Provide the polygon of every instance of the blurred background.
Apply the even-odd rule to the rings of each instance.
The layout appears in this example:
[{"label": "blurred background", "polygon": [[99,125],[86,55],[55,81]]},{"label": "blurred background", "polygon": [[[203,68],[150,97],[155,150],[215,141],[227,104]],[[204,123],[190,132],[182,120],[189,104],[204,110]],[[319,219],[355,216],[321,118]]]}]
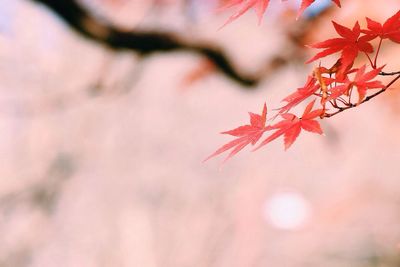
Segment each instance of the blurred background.
[{"label": "blurred background", "polygon": [[[204,158],[230,139],[217,133],[248,122],[247,111],[259,113],[265,100],[271,110],[280,106],[281,99],[302,85],[312,67],[303,63],[314,51],[305,50],[303,45],[333,36],[331,19],[351,27],[356,19],[365,24],[364,16],[383,21],[400,9],[399,1],[343,0],[342,9],[320,0],[299,21],[295,21],[297,1],[272,1],[262,24],[258,27],[256,13],[250,12],[226,27],[218,29],[235,10],[215,11],[222,3],[212,0],[83,0],[77,2],[94,20],[126,32],[155,31],[176,36],[190,42],[220,48],[238,72],[262,78],[255,86],[245,86],[207,63],[203,55],[186,49],[145,54],[129,49],[115,49],[103,40],[92,40],[66,23],[62,16],[42,1],[24,0],[0,0],[0,267],[113,267],[117,266],[140,267],[393,267],[400,266],[400,153],[399,94],[393,89],[369,103],[322,122],[325,137],[304,133],[286,153],[281,139],[254,153],[242,152],[220,168],[221,157],[202,163]],[[384,46],[382,61],[395,70],[400,69],[397,47]],[[93,23],[81,19],[82,24],[102,36]],[[61,12],[69,13],[67,4]]]}]

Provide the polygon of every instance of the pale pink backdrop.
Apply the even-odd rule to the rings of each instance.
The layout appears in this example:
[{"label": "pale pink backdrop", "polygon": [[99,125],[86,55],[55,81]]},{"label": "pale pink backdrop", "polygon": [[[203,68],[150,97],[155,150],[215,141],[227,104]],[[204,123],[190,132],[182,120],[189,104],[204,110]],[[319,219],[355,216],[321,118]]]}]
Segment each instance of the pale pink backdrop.
[{"label": "pale pink backdrop", "polygon": [[[213,74],[183,89],[182,78],[200,63],[199,57],[185,53],[157,54],[140,63],[136,56],[128,52],[114,53],[77,35],[46,9],[27,0],[1,0],[0,9],[0,266],[65,267],[265,267],[317,267],[400,266],[400,153],[399,94],[394,90],[365,105],[322,122],[326,136],[305,134],[285,153],[281,139],[254,153],[244,151],[220,168],[221,157],[202,164],[204,158],[229,139],[217,133],[247,122],[247,111],[260,112],[265,100],[273,108],[279,107],[279,100],[304,83],[311,66],[292,64],[277,72],[253,91],[246,91],[219,74]],[[190,38],[218,43],[234,58],[236,65],[245,70],[255,71],[285,45],[284,27],[277,17],[282,7],[279,0],[269,11],[272,18],[257,27],[255,14],[250,13],[222,30],[217,30],[230,13],[215,15],[210,6],[199,6],[195,21],[190,21],[178,3],[152,9],[147,1],[131,0],[123,10],[112,1],[85,1],[87,6],[122,27],[150,27],[170,29]],[[399,1],[355,1],[343,1],[343,9],[332,13],[333,18],[349,26],[366,15],[376,19],[384,19],[399,9]],[[387,47],[384,57],[393,68],[399,67],[398,47]],[[316,29],[315,40],[334,35],[328,17],[325,25]]]}]

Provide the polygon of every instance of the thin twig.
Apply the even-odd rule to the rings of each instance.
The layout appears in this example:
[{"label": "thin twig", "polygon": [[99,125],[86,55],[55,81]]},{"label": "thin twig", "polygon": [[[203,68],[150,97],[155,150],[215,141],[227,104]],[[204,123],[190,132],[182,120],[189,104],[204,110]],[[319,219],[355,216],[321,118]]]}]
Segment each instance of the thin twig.
[{"label": "thin twig", "polygon": [[386,91],[386,89],[390,87],[393,84],[399,79],[400,79],[400,72],[394,79],[383,88],[377,92],[365,98],[361,103],[357,104],[350,104],[349,106],[341,108],[339,108],[336,112],[332,113],[324,114],[323,118],[324,117],[328,118],[336,115],[348,109],[350,109],[362,104],[377,96]]},{"label": "thin twig", "polygon": [[397,72],[380,72],[379,75],[384,76],[392,76],[400,74],[400,71],[395,71]]}]

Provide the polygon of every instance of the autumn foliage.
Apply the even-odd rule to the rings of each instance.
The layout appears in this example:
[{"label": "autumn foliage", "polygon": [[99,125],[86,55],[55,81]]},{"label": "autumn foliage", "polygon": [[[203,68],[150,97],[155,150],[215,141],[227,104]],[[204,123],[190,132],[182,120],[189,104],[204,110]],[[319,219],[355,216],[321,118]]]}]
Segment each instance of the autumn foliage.
[{"label": "autumn foliage", "polygon": [[[328,67],[319,64],[308,76],[304,85],[289,95],[283,98],[284,105],[277,109],[271,120],[267,120],[267,107],[264,103],[261,115],[250,113],[250,123],[222,133],[237,137],[232,141],[226,144],[209,156],[206,160],[229,150],[231,150],[225,160],[229,159],[245,147],[252,144],[256,150],[282,136],[285,149],[289,149],[303,130],[318,134],[323,133],[318,120],[331,117],[348,109],[354,108],[361,104],[382,93],[400,78],[400,72],[387,72],[384,64],[378,63],[379,55],[383,42],[391,42],[400,43],[400,10],[382,23],[366,17],[366,28],[361,28],[357,20],[351,28],[332,21],[333,26],[337,33],[337,37],[309,45],[308,47],[320,50],[310,59],[306,63],[314,62],[332,54],[338,56],[335,65]],[[231,0],[226,2],[223,8],[238,7],[238,11],[229,18],[227,24],[239,17],[251,8],[255,8],[260,21],[269,4],[269,0]],[[291,109],[304,102],[306,106],[301,116],[291,113]],[[299,17],[305,9],[316,0],[303,0],[298,13]],[[392,80],[387,85],[378,79],[382,76],[393,76]],[[355,66],[355,60],[363,57],[364,63],[359,66]],[[338,7],[342,6],[339,0],[332,0]],[[373,42],[377,43],[378,48],[374,49]]]}]

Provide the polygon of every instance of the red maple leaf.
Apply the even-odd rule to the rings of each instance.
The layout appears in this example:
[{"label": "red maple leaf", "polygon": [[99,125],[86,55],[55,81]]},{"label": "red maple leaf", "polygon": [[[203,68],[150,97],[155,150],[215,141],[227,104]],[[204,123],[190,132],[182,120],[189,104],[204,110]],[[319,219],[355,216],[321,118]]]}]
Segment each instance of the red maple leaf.
[{"label": "red maple leaf", "polygon": [[362,32],[369,36],[373,39],[377,37],[379,37],[382,39],[389,39],[395,42],[400,43],[400,11],[397,12],[397,13],[388,19],[387,19],[383,25],[382,24],[371,19],[367,17],[366,19],[367,23],[367,30],[362,30]]},{"label": "red maple leaf", "polygon": [[352,66],[354,61],[357,56],[359,52],[372,53],[373,51],[373,46],[368,42],[373,38],[368,35],[360,36],[361,31],[360,26],[358,22],[356,22],[352,30],[333,21],[332,22],[336,31],[342,38],[337,38],[329,39],[325,41],[310,45],[310,47],[324,50],[318,53],[313,57],[305,63],[309,63],[316,60],[321,58],[341,51],[341,55],[340,60],[341,64],[340,68],[338,72],[342,74]]},{"label": "red maple leaf", "polygon": [[232,157],[245,147],[250,144],[254,145],[261,137],[265,131],[269,130],[270,128],[269,126],[265,126],[266,120],[267,108],[265,103],[261,115],[249,112],[250,120],[250,124],[245,125],[241,126],[229,131],[222,132],[222,134],[228,134],[237,137],[239,137],[224,145],[204,160],[205,161],[226,151],[233,148],[229,155],[225,158],[224,162]]},{"label": "red maple leaf", "polygon": [[256,12],[259,19],[259,25],[261,22],[264,14],[269,4],[270,0],[229,0],[227,4],[224,6],[220,8],[220,10],[224,10],[235,6],[239,6],[239,7],[238,11],[231,16],[224,24],[222,27],[230,23],[238,18],[248,11],[249,9],[254,8],[256,9]]},{"label": "red maple leaf", "polygon": [[284,139],[285,150],[289,148],[292,145],[299,135],[302,129],[311,132],[315,133],[322,134],[323,132],[318,121],[314,120],[323,114],[323,109],[312,110],[315,100],[311,101],[305,109],[303,114],[301,118],[299,118],[295,115],[290,113],[281,114],[281,116],[284,120],[277,123],[277,124],[270,126],[271,129],[279,129],[265,139],[254,151],[283,135]]},{"label": "red maple leaf", "polygon": [[[289,95],[282,100],[283,101],[287,102],[287,104],[279,109],[279,114],[285,113],[289,111],[300,103],[318,91],[321,87],[321,85],[317,83],[317,79],[311,76],[308,76],[308,78],[304,86],[300,88],[299,88],[293,93]],[[333,82],[333,79],[322,77],[321,78],[326,86]]]},{"label": "red maple leaf", "polygon": [[[300,8],[298,12],[297,19],[300,17],[305,10],[306,9],[313,3],[316,1],[314,0],[302,0]],[[340,0],[330,0],[333,2],[339,7],[341,7]]]},{"label": "red maple leaf", "polygon": [[356,86],[359,97],[357,105],[361,103],[364,99],[367,93],[367,90],[372,89],[380,89],[385,87],[380,80],[370,81],[373,79],[380,73],[384,66],[380,67],[381,68],[374,69],[366,73],[366,65],[364,65],[358,69],[352,82],[347,77],[344,84],[335,87],[330,90],[331,93],[327,101],[335,99],[344,94],[348,95],[352,87]]}]

